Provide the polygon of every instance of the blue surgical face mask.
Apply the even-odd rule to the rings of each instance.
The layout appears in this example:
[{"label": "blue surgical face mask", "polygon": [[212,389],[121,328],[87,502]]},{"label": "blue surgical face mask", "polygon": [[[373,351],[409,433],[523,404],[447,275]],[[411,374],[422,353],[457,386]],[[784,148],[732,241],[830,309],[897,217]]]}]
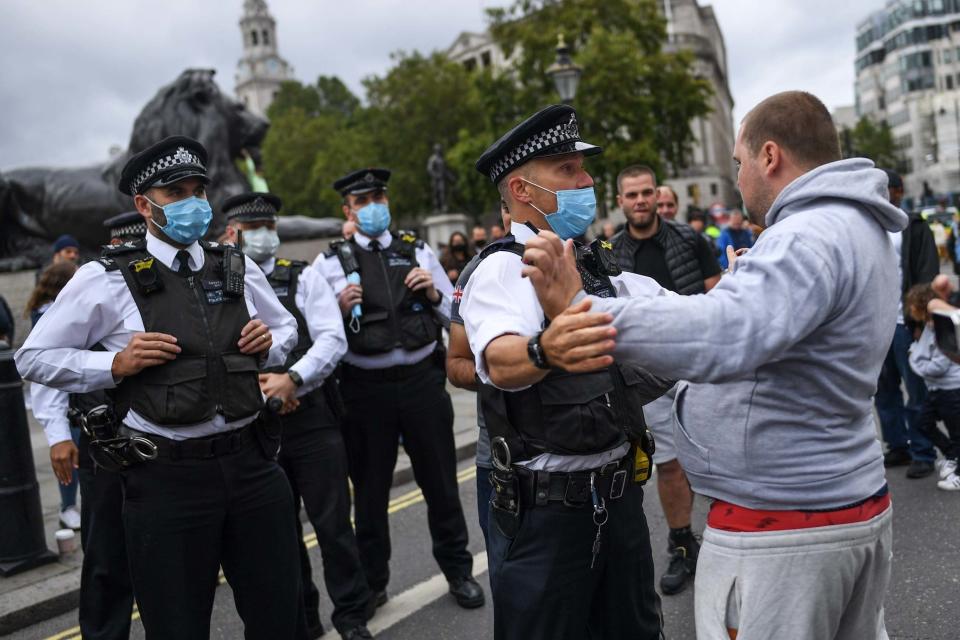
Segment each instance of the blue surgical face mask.
[{"label": "blue surgical face mask", "polygon": [[531,206],[544,215],[547,223],[560,238],[564,240],[581,236],[587,231],[595,218],[596,212],[596,198],[593,186],[580,189],[563,190],[555,192],[522,178],[526,182],[531,185],[557,195],[557,211],[550,214],[544,212],[531,202]]},{"label": "blue surgical face mask", "polygon": [[356,211],[359,229],[367,236],[374,238],[380,235],[389,228],[391,221],[390,211],[387,204],[373,202]]},{"label": "blue surgical face mask", "polygon": [[212,219],[212,211],[208,200],[192,196],[169,204],[162,207],[147,198],[148,202],[163,210],[166,221],[165,226],[160,226],[151,217],[151,221],[158,228],[172,241],[179,244],[188,245],[202,238],[206,233]]}]

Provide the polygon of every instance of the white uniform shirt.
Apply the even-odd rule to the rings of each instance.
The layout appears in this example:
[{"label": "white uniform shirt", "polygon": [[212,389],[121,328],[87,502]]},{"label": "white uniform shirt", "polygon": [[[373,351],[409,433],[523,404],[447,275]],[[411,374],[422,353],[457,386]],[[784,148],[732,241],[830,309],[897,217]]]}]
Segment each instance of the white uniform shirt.
[{"label": "white uniform shirt", "polygon": [[[68,392],[83,392],[116,387],[111,370],[114,357],[126,347],[134,333],[144,332],[143,320],[121,272],[117,270],[107,272],[100,262],[94,261],[82,266],[61,292],[53,306],[43,315],[14,358],[22,378]],[[296,320],[283,308],[257,264],[247,257],[244,297],[250,317],[264,322],[272,332],[273,342],[266,361],[267,366],[280,366],[296,342],[297,333]],[[125,425],[137,430],[176,440],[201,437],[234,430],[252,422],[254,415],[228,423],[220,413],[209,421],[182,427],[158,426],[130,410],[124,420]],[[179,250],[149,233],[146,238],[148,252],[166,266],[175,271],[180,267],[175,255]],[[187,248],[190,268],[196,272],[204,265],[204,251],[197,242]],[[99,342],[107,351],[90,351]]]},{"label": "white uniform shirt", "polygon": [[[887,231],[888,235],[894,248],[897,260],[898,288],[902,287],[903,278],[902,261],[902,251],[903,231],[891,232]],[[897,323],[901,325],[905,324],[903,312],[903,298],[899,296],[898,300]]]},{"label": "white uniform shirt", "polygon": [[[476,371],[482,383],[492,385],[485,361],[485,349],[495,339],[504,335],[533,336],[544,327],[544,315],[531,282],[522,276],[523,264],[520,257],[504,249],[486,257],[473,273],[463,292],[460,307],[471,349],[476,359]],[[583,455],[542,454],[520,464],[534,470],[563,471],[576,471],[596,468],[624,456],[629,446],[625,444],[605,452]],[[619,297],[648,297],[670,294],[654,280],[645,276],[626,272],[610,278]],[[517,242],[523,244],[535,234],[525,225],[514,223],[510,229]],[[518,391],[528,387],[516,387],[505,391]]]},{"label": "white uniform shirt", "polygon": [[[330,287],[317,270],[308,265],[299,274],[294,303],[306,321],[309,335],[313,343],[306,353],[289,368],[296,372],[303,379],[303,384],[297,391],[297,397],[301,397],[321,386],[326,378],[331,374],[348,347],[338,304]],[[260,266],[268,277],[275,269],[275,259],[271,258]]]},{"label": "white uniform shirt", "polygon": [[49,446],[73,439],[67,414],[69,407],[69,397],[66,392],[34,382],[30,387],[30,399],[31,409],[35,418],[42,424]]},{"label": "white uniform shirt", "polygon": [[[436,348],[436,343],[431,343],[413,351],[397,348],[387,353],[372,355],[361,355],[348,350],[344,358],[345,362],[362,369],[385,369],[393,366],[415,364],[430,355]],[[450,311],[453,289],[445,270],[430,247],[425,244],[415,250],[416,259],[420,267],[427,270],[432,274],[435,288],[441,296],[441,301],[433,310],[445,327],[449,325]],[[345,289],[348,284],[338,257],[321,254],[315,261],[313,266],[321,273],[336,295]],[[353,237],[361,250],[369,251],[369,246],[372,239],[359,232]],[[394,238],[388,230],[376,238],[382,248],[387,249]]]}]

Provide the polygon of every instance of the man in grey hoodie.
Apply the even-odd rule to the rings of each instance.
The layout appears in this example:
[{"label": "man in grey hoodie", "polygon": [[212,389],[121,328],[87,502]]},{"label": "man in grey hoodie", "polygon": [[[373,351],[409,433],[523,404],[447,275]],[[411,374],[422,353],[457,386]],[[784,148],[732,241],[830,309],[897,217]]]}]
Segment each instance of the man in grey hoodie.
[{"label": "man in grey hoodie", "polygon": [[[713,499],[695,581],[697,632],[699,640],[774,638],[781,640],[824,638],[868,640],[887,638],[883,620],[883,600],[891,569],[892,517],[871,401],[893,328],[899,292],[895,254],[886,232],[903,230],[908,217],[888,201],[886,176],[865,159],[842,160],[835,128],[826,107],[811,94],[786,91],[762,102],[744,118],[733,154],[740,168],[738,183],[753,222],[767,227],[755,246],[709,294],[641,299],[591,299],[595,323],[613,322],[602,336],[591,327],[569,337],[575,349],[546,354],[549,364],[574,371],[584,368],[584,360],[608,352],[620,362],[636,363],[659,375],[692,381],[677,393],[675,430],[680,459],[695,491]],[[568,247],[544,233],[528,243],[524,260],[547,317],[553,317],[582,296]]]}]

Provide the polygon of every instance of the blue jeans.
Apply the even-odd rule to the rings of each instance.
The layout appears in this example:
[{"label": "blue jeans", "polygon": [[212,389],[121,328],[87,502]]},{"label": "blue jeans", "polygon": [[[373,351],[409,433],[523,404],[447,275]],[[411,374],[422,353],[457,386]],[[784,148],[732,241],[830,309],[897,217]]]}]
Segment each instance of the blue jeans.
[{"label": "blue jeans", "polygon": [[[930,440],[919,430],[921,413],[926,394],[926,388],[921,378],[912,371],[908,362],[908,352],[912,339],[910,332],[904,324],[897,324],[892,344],[881,369],[875,403],[881,426],[881,431],[889,451],[909,449],[912,460],[931,462],[937,457]],[[908,398],[905,406],[901,382],[906,389]]]},{"label": "blue jeans", "polygon": [[[78,475],[75,468],[72,474],[71,482],[67,485],[58,482],[57,485],[59,489],[61,498],[61,503],[60,510],[62,511],[71,506],[76,506],[78,489]],[[71,433],[74,444],[78,446],[79,442],[80,429],[71,427]]]}]

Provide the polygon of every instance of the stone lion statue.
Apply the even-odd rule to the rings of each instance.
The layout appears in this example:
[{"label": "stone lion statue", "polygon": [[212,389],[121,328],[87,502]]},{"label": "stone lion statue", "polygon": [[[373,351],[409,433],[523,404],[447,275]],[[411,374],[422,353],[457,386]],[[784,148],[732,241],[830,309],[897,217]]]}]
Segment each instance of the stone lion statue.
[{"label": "stone lion statue", "polygon": [[132,199],[118,192],[117,183],[122,167],[133,154],[169,135],[186,135],[199,140],[208,151],[208,174],[211,180],[208,196],[216,214],[209,235],[215,238],[225,225],[219,207],[226,198],[250,190],[247,180],[234,164],[244,148],[255,154],[268,129],[268,122],[246,110],[239,102],[221,92],[214,80],[214,69],[187,69],[173,82],[163,87],[146,105],[135,120],[127,151],[104,164],[79,168],[23,168],[0,174],[0,271],[27,268],[41,264],[48,259],[51,240],[61,234],[70,233],[86,248],[93,249],[106,242],[102,220],[133,208]]}]

